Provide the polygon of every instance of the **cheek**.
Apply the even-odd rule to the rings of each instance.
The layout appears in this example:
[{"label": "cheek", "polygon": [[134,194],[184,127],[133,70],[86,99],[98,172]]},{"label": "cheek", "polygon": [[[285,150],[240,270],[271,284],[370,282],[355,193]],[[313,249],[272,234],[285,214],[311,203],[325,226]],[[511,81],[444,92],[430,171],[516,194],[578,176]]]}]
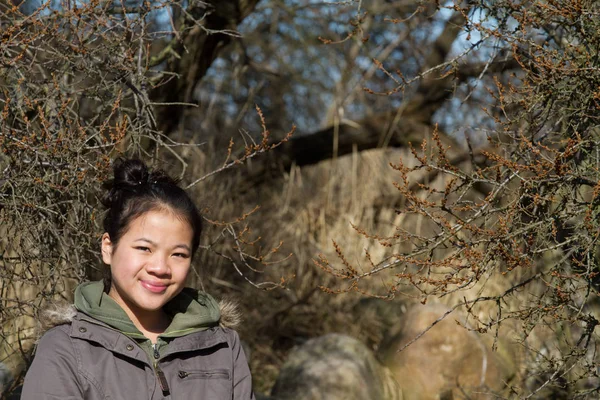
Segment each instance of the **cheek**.
[{"label": "cheek", "polygon": [[188,264],[187,266],[181,266],[183,267],[174,271],[174,275],[176,275],[177,281],[180,282],[184,283],[191,270],[191,265]]},{"label": "cheek", "polygon": [[119,277],[126,277],[131,274],[135,273],[136,267],[140,262],[136,262],[135,258],[128,254],[115,253],[112,257],[113,262],[111,265],[111,275]]},{"label": "cheek", "polygon": [[110,268],[110,270],[113,281],[122,281],[126,276],[126,274],[122,267],[121,267],[117,264],[112,264]]}]

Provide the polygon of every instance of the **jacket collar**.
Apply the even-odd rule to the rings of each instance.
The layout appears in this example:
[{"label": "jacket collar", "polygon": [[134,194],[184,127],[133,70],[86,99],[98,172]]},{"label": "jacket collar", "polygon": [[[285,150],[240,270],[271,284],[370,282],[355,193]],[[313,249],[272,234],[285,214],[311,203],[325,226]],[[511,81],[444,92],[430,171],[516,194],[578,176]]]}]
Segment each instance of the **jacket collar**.
[{"label": "jacket collar", "polygon": [[92,322],[86,318],[85,314],[79,313],[73,318],[69,335],[74,338],[82,339],[99,345],[114,352],[139,361],[148,364],[149,361],[145,353],[133,339],[125,335],[103,323],[98,321]]},{"label": "jacket collar", "polygon": [[[171,324],[161,336],[171,338],[182,336],[217,325],[221,317],[218,304],[212,297],[205,293],[189,288],[185,288],[167,304],[163,308],[165,312],[171,315],[172,319]],[[103,281],[84,283],[78,286],[75,292],[75,307],[80,311],[120,331],[133,338],[139,339],[143,338],[142,333],[135,326],[121,306],[105,293]]]},{"label": "jacket collar", "polygon": [[[80,339],[97,344],[115,353],[137,360],[146,364],[150,364],[148,357],[144,351],[137,343],[134,339],[123,334],[105,323],[95,320],[82,313],[77,313],[72,320],[69,335],[73,338]],[[177,337],[171,340],[165,352],[161,355],[161,359],[178,353],[201,350],[211,348],[227,342],[226,336],[222,328],[214,327],[209,329],[189,334],[185,336]]]},{"label": "jacket collar", "polygon": [[[69,324],[73,323],[76,319],[76,315],[86,315],[77,311],[74,305],[64,302],[52,303],[39,314],[39,323],[36,336],[39,338],[48,330],[58,325]],[[219,326],[223,328],[228,328],[235,329],[239,324],[241,320],[241,314],[236,303],[229,300],[219,300],[218,305],[220,312],[220,318],[218,322]],[[101,324],[100,320],[95,322]]]}]

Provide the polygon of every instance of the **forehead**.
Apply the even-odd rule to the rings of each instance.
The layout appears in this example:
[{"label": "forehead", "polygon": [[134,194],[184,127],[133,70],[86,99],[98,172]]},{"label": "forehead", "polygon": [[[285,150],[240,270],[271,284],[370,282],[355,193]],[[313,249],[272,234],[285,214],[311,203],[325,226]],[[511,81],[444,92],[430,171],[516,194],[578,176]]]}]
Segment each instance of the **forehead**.
[{"label": "forehead", "polygon": [[134,240],[140,237],[158,239],[170,242],[183,240],[187,242],[191,241],[193,233],[192,228],[186,220],[176,213],[170,210],[165,209],[149,211],[143,214],[131,221],[126,232],[123,236],[123,238],[127,237]]}]

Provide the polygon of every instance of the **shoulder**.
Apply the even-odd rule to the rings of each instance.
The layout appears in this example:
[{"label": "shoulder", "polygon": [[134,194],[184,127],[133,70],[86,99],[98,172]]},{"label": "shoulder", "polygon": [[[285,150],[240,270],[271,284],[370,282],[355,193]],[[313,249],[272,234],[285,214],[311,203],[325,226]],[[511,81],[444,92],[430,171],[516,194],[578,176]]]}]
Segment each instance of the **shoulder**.
[{"label": "shoulder", "polygon": [[32,362],[26,374],[23,385],[22,399],[33,399],[50,398],[55,399],[64,398],[74,399],[79,398],[83,387],[80,378],[81,365],[79,353],[71,335],[71,324],[66,322],[47,330],[38,341]]},{"label": "shoulder", "polygon": [[225,327],[218,327],[217,329],[221,331],[225,337],[227,344],[233,355],[234,359],[237,359],[241,353],[248,352],[248,348],[247,344],[241,340],[239,335],[237,331],[233,329]]},{"label": "shoulder", "polygon": [[80,366],[79,363],[80,358],[79,353],[70,334],[71,324],[63,324],[50,329],[43,334],[36,345],[32,365],[28,372],[28,376],[37,376],[44,371],[55,371],[52,373],[61,374],[67,373],[71,375],[77,375]]},{"label": "shoulder", "polygon": [[73,304],[65,303],[58,303],[50,306],[41,311],[39,317],[39,332],[38,336],[41,336],[53,328],[63,325],[69,325],[74,319],[78,312]]},{"label": "shoulder", "polygon": [[42,335],[38,341],[35,353],[37,357],[49,354],[72,354],[74,350],[71,335],[70,337],[71,326],[70,322],[51,328]]},{"label": "shoulder", "polygon": [[227,327],[219,326],[219,327],[215,329],[219,330],[223,334],[228,342],[235,342],[240,340],[239,335],[236,330]]},{"label": "shoulder", "polygon": [[54,356],[61,355],[68,357],[74,355],[75,351],[75,347],[72,335],[72,327],[73,323],[77,318],[78,312],[74,305],[65,303],[61,303],[51,305],[40,312],[35,357],[41,357],[48,355]]},{"label": "shoulder", "polygon": [[39,317],[36,335],[37,339],[36,342],[35,353],[36,357],[40,357],[46,354],[54,354],[63,352],[72,352],[73,348],[70,334],[71,328],[71,324],[77,312],[73,305],[65,303],[51,306],[41,311]]}]

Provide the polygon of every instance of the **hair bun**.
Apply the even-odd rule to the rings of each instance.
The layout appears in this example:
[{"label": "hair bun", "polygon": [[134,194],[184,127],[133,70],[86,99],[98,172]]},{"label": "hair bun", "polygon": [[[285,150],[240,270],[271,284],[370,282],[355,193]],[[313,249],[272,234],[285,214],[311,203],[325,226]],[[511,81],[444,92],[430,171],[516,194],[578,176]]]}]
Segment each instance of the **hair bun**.
[{"label": "hair bun", "polygon": [[178,182],[174,179],[167,175],[164,171],[160,170],[156,170],[152,172],[151,172],[148,178],[148,183],[151,184],[159,184],[172,185],[177,186]]},{"label": "hair bun", "polygon": [[120,187],[124,188],[128,187],[132,187],[148,183],[150,174],[146,165],[142,161],[135,159],[124,160],[122,159],[117,159],[113,166],[114,176],[113,187]]},{"label": "hair bun", "polygon": [[170,185],[177,186],[177,181],[170,177],[163,170],[155,170],[150,172],[148,168],[144,162],[138,159],[129,159],[117,158],[113,164],[113,169],[114,179],[108,182],[105,186],[107,191],[102,200],[102,204],[109,208],[114,204],[118,203],[122,197],[124,192],[142,192],[149,189],[149,185]]},{"label": "hair bun", "polygon": [[130,159],[126,160],[118,157],[113,164],[113,174],[114,178],[106,183],[105,187],[107,190],[101,201],[105,207],[110,208],[113,204],[118,203],[124,190],[131,191],[137,186],[147,183],[150,175],[147,167],[142,161],[135,159]]}]

